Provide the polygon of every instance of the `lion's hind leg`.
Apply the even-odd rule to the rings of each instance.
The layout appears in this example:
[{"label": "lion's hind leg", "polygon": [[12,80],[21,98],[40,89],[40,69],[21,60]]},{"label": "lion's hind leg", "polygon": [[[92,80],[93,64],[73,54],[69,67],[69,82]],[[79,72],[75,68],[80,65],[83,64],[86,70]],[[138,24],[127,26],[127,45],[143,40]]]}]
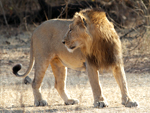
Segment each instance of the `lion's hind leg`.
[{"label": "lion's hind leg", "polygon": [[122,96],[122,104],[126,106],[124,107],[134,107],[138,106],[138,103],[137,102],[133,102],[130,96],[129,95],[128,89],[127,86],[126,78],[123,65],[119,64],[121,65],[114,66],[113,70],[113,74],[120,88]]},{"label": "lion's hind leg", "polygon": [[80,102],[76,99],[71,99],[67,93],[66,90],[66,82],[67,72],[67,68],[61,63],[59,59],[55,58],[57,59],[55,59],[52,61],[51,62],[51,66],[53,73],[55,77],[55,87],[63,100],[64,100],[65,104],[68,105],[78,104]]},{"label": "lion's hind leg", "polygon": [[41,84],[43,80],[45,73],[49,65],[49,59],[48,61],[46,57],[42,58],[44,57],[36,57],[35,62],[35,74],[32,84],[33,91],[34,97],[34,105],[37,106],[46,106],[47,104],[48,103],[44,100],[43,99],[41,93],[41,89],[40,91]]}]

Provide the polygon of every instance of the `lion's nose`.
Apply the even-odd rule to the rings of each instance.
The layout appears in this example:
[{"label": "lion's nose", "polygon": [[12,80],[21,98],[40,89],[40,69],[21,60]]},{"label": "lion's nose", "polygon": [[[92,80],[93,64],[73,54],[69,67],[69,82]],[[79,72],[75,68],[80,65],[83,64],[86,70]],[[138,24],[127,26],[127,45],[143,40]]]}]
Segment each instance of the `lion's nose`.
[{"label": "lion's nose", "polygon": [[63,39],[62,43],[65,44],[65,41]]}]

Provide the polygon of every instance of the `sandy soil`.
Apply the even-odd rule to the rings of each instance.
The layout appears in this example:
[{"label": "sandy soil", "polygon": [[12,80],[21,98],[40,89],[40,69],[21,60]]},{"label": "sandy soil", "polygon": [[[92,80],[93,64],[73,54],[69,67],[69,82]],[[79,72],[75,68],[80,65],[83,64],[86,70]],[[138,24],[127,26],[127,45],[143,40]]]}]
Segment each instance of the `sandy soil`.
[{"label": "sandy soil", "polygon": [[[149,48],[150,40],[148,37],[149,33],[141,40],[137,39],[135,40],[122,40],[123,46],[123,51],[125,67],[127,78],[129,90],[131,96],[134,100],[138,101],[140,106],[137,108],[126,108],[121,105],[121,97],[119,88],[112,74],[110,73],[102,73],[99,77],[101,83],[103,88],[103,92],[109,104],[109,107],[101,109],[93,108],[93,100],[92,91],[88,79],[87,74],[83,73],[69,69],[68,68],[67,89],[72,98],[76,98],[80,101],[79,105],[73,105],[68,106],[64,105],[63,101],[58,94],[54,86],[54,77],[50,66],[48,69],[44,78],[42,86],[42,92],[44,99],[46,99],[49,105],[45,107],[34,107],[33,102],[34,98],[33,97],[31,85],[27,85],[23,84],[23,78],[19,78],[15,77],[12,73],[12,66],[18,63],[22,63],[23,67],[20,73],[22,73],[27,69],[29,62],[29,54],[30,40],[31,34],[35,27],[33,26],[29,26],[29,31],[22,27],[14,28],[13,27],[9,28],[1,28],[0,35],[0,95],[0,113],[5,113],[5,112],[9,113],[13,112],[17,113],[26,112],[65,112],[91,112],[98,113],[96,112],[109,113],[140,113],[142,112],[149,113],[150,111],[150,59],[149,61],[150,55],[150,46]],[[34,70],[28,75],[33,78]],[[140,44],[137,43],[141,41]]]}]

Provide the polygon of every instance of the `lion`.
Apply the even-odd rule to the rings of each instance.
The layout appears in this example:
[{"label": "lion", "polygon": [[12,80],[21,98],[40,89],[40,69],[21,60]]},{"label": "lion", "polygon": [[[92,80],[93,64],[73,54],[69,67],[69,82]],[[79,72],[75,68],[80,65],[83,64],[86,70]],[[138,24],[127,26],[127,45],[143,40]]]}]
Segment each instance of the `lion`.
[{"label": "lion", "polygon": [[39,26],[33,33],[31,41],[30,58],[30,63],[28,68],[25,73],[20,75],[18,72],[21,68],[21,64],[17,64],[17,65],[13,67],[13,72],[16,76],[21,77],[26,77],[30,72],[35,63],[35,75],[32,84],[34,99],[34,106],[44,106],[48,104],[42,97],[40,90],[41,84],[44,77],[46,71],[50,63],[55,79],[55,87],[66,105],[78,104],[80,100],[70,98],[66,91],[66,86],[67,68],[71,68],[76,70],[85,71],[87,72],[92,89],[93,93],[94,101],[94,107],[102,108],[109,106],[102,92],[98,77],[98,73],[100,69],[112,69],[113,74],[118,84],[121,91],[122,97],[122,104],[127,107],[135,107],[139,105],[136,101],[132,101],[128,91],[125,73],[122,59],[122,55],[121,42],[115,30],[113,25],[107,18],[105,12],[98,9],[84,9],[74,15],[73,19],[54,19],[46,21]]}]

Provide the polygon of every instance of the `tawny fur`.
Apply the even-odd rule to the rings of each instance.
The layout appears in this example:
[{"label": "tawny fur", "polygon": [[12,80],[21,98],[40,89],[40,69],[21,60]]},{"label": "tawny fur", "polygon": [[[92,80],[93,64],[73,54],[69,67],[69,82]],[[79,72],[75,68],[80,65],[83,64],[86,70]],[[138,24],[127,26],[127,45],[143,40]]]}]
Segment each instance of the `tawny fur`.
[{"label": "tawny fur", "polygon": [[55,79],[55,87],[66,105],[71,105],[76,104],[80,101],[70,98],[66,91],[66,85],[67,67],[77,70],[83,71],[87,71],[90,83],[92,88],[94,100],[94,106],[100,108],[108,106],[106,99],[103,95],[98,76],[98,70],[101,68],[106,68],[111,67],[114,76],[118,84],[121,91],[122,97],[122,104],[128,107],[134,107],[138,105],[136,102],[133,102],[129,95],[125,75],[124,68],[122,64],[122,56],[121,43],[119,38],[114,28],[112,23],[110,23],[106,17],[105,13],[99,10],[91,9],[87,9],[81,11],[74,16],[73,20],[55,19],[46,21],[39,26],[33,33],[31,41],[30,58],[30,62],[29,66],[27,70],[24,74],[20,75],[18,72],[21,68],[20,64],[14,66],[13,71],[15,75],[20,77],[24,77],[28,75],[35,64],[35,75],[32,84],[34,99],[34,104],[37,106],[44,106],[48,103],[43,99],[40,88],[43,79],[46,71],[50,63]]}]

